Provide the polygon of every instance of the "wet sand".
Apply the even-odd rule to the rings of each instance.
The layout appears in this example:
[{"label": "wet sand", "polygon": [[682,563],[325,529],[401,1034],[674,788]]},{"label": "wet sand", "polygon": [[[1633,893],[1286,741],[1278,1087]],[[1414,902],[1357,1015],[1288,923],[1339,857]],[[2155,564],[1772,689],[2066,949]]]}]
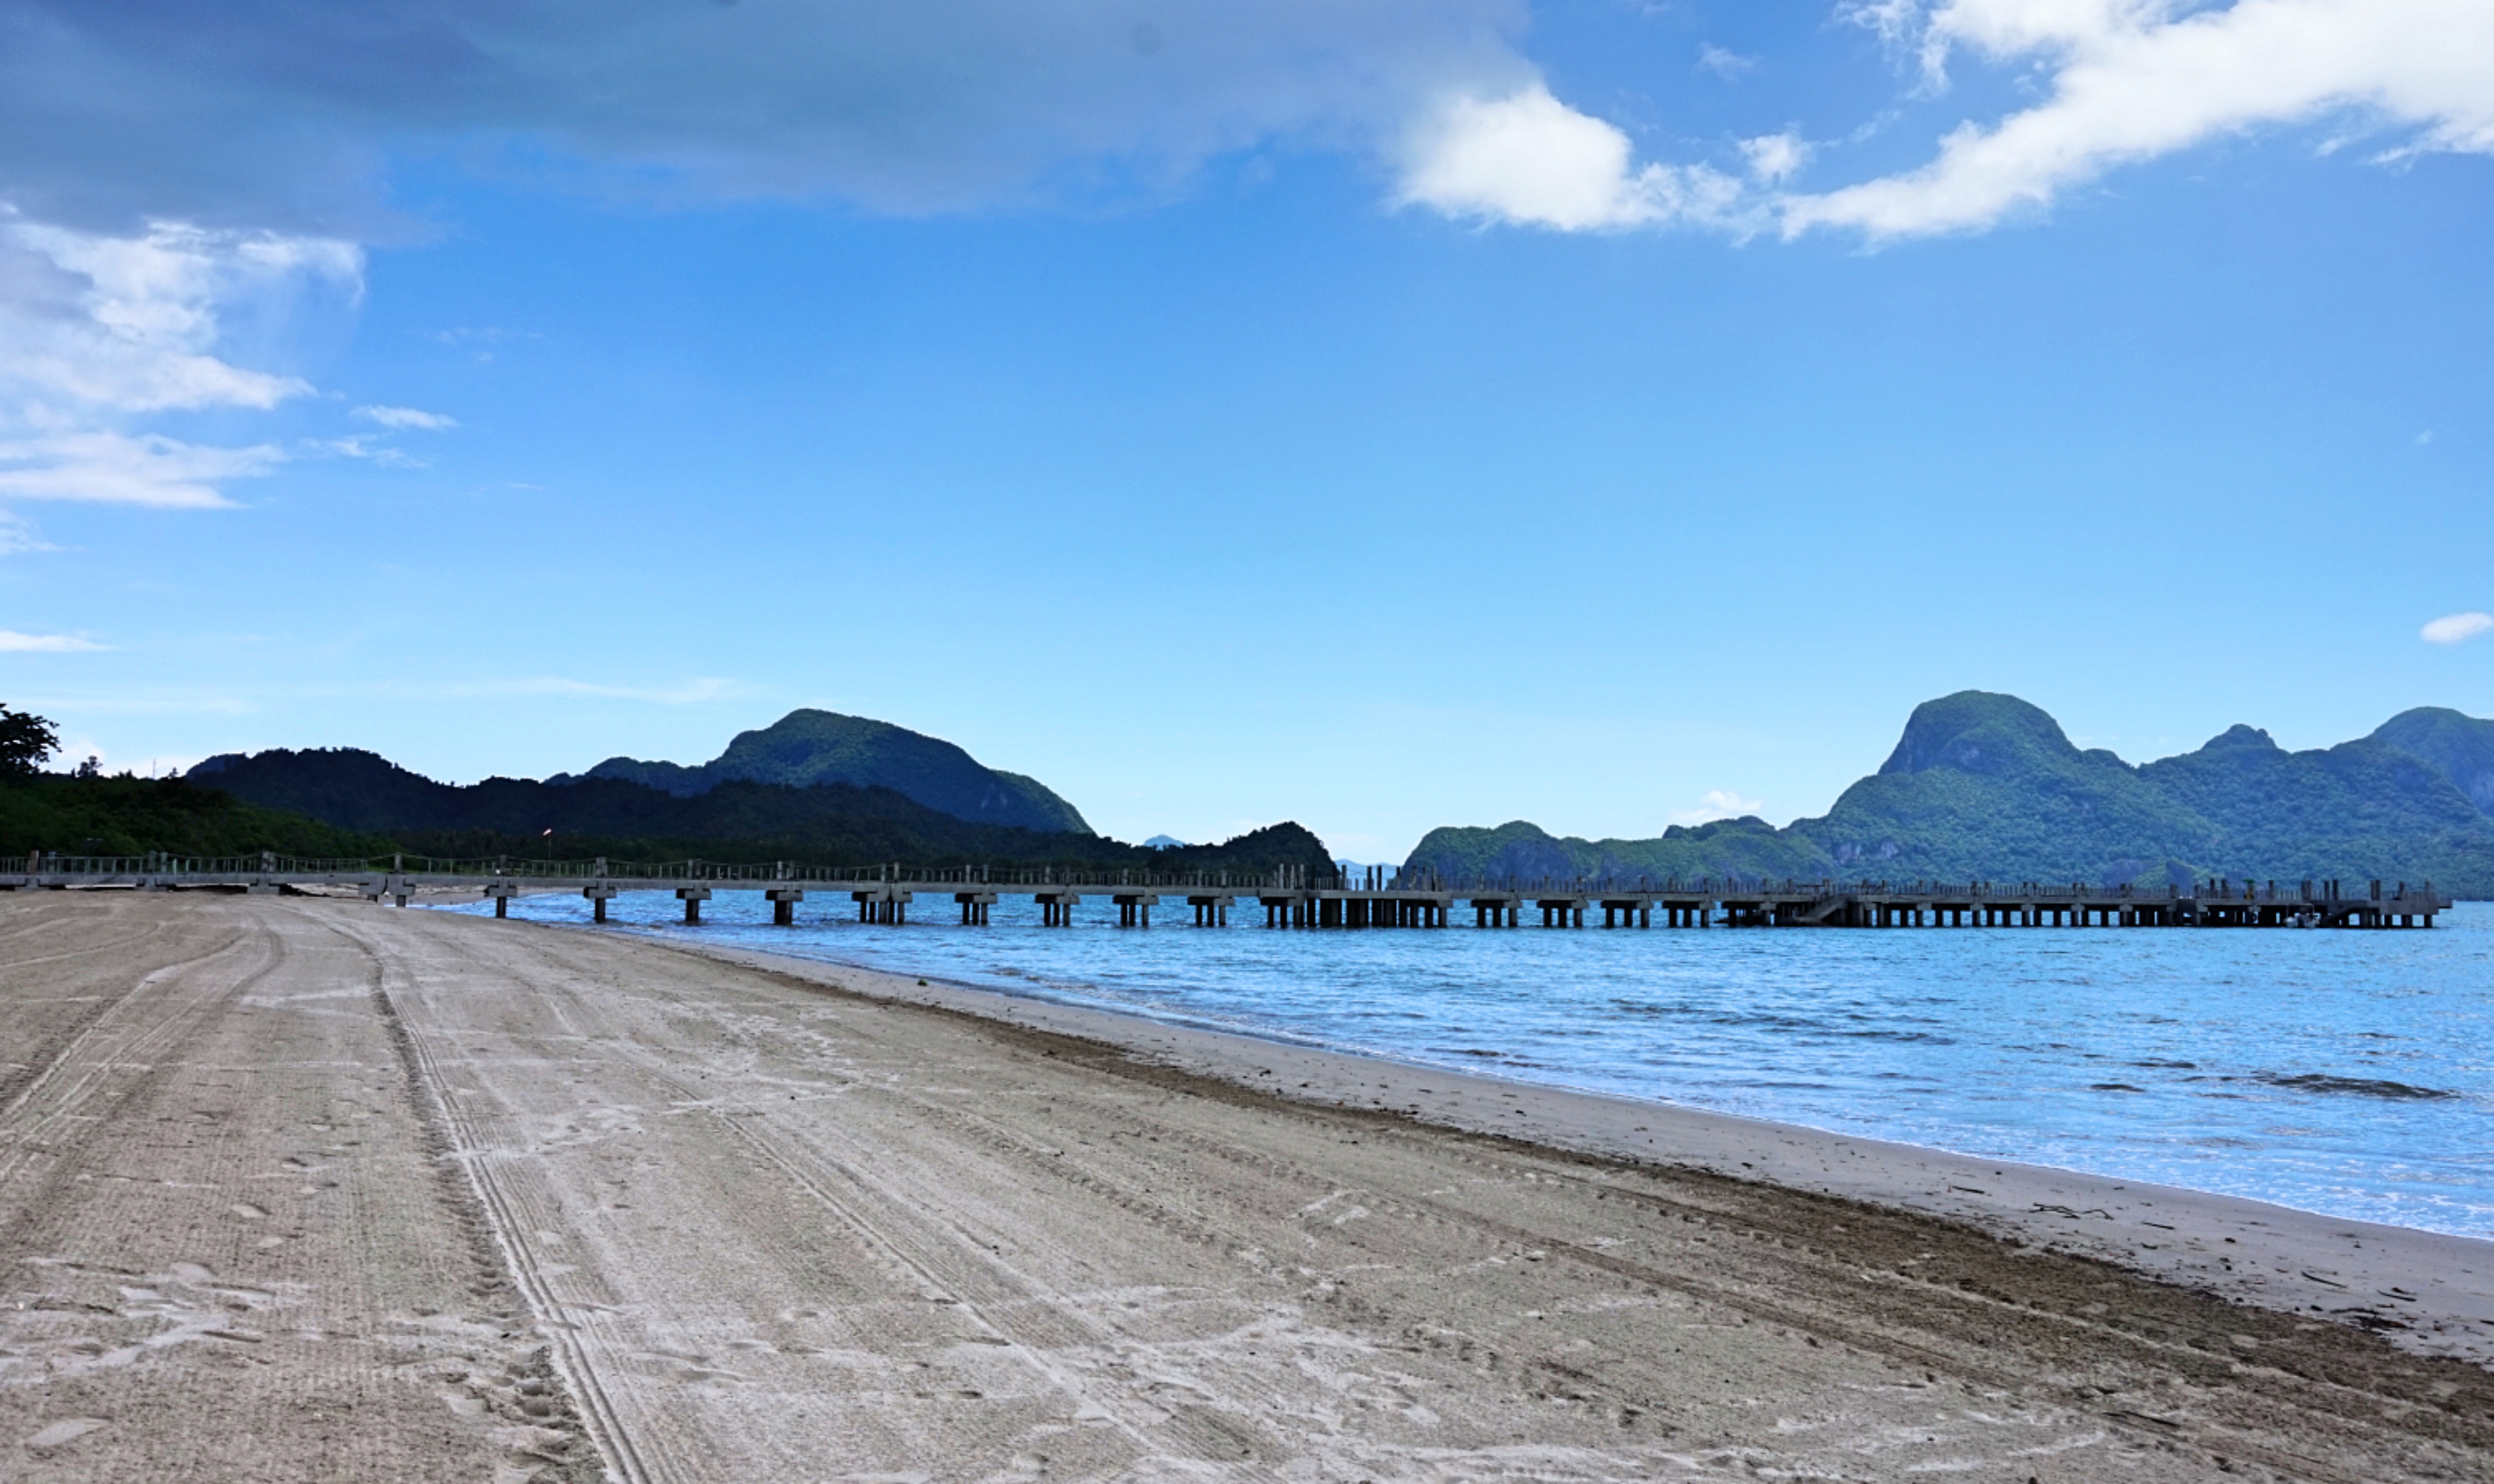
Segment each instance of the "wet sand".
[{"label": "wet sand", "polygon": [[2489,1245],[2350,1225],[2262,1206],[1186,1031],[880,975],[532,924],[332,901],[132,893],[22,893],[0,898],[0,1471],[11,1479],[1228,1479],[2133,1478],[2479,1479],[2494,1475],[2494,1376],[2482,1367]]}]

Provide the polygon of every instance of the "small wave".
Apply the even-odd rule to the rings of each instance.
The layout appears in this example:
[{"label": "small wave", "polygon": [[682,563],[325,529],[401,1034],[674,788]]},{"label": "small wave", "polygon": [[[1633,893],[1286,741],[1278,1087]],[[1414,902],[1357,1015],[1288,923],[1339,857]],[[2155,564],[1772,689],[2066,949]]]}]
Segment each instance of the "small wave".
[{"label": "small wave", "polygon": [[1957,1044],[1954,1038],[1946,1035],[1929,1032],[1884,1029],[1834,1030],[1833,1035],[1839,1038],[1876,1041],[1911,1045],[1953,1045]]},{"label": "small wave", "polygon": [[2148,1059],[2130,1063],[2132,1066],[2148,1069],[2197,1070],[2197,1063],[2183,1060]]},{"label": "small wave", "polygon": [[2131,1084],[2119,1082],[2103,1082],[2090,1084],[2091,1090],[2110,1092],[2142,1093],[2145,1090]]},{"label": "small wave", "polygon": [[2351,1077],[2321,1074],[2304,1074],[2290,1075],[2263,1073],[2256,1079],[2269,1085],[2316,1093],[2347,1094],[2395,1100],[2436,1101],[2457,1099],[2460,1094],[2448,1090],[2419,1087],[2391,1080]]}]

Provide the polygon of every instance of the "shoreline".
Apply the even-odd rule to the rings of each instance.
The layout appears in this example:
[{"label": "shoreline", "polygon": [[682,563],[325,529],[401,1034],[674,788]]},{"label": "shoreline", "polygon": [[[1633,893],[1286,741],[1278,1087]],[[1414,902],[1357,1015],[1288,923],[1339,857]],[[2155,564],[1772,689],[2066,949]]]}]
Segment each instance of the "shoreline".
[{"label": "shoreline", "polygon": [[1189,1075],[1286,1102],[1378,1114],[1622,1163],[1688,1168],[1732,1179],[1948,1220],[2046,1252],[2105,1262],[2129,1272],[2257,1308],[2316,1317],[2376,1333],[2402,1349],[2494,1368],[2494,1241],[2330,1216],[2245,1197],[1883,1140],[1689,1106],[1540,1084],[1057,1002],[928,976],[649,934],[642,941],[848,993],[920,1006],[1099,1045]]}]

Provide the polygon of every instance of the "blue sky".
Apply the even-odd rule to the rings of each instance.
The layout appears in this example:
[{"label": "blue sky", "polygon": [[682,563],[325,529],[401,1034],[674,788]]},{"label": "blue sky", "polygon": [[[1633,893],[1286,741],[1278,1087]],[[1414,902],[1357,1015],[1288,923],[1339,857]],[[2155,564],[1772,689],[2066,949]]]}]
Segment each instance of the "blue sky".
[{"label": "blue sky", "polygon": [[1293,816],[1359,859],[1398,857],[1431,825],[1529,818],[1565,833],[1640,835],[1721,810],[1812,814],[1883,757],[1915,702],[1967,686],[2017,692],[2134,761],[2186,749],[2240,720],[2300,747],[2340,742],[2415,704],[2494,712],[2494,5],[2435,0],[1961,0],[1860,6],[1338,0],[1323,5],[649,3],[63,5],[0,4],[0,700],[58,718],[76,752],[143,771],[270,745],[360,744],[447,780],[576,770],[615,752],[692,761],[801,704],[896,720],[1048,781],[1110,833],[1204,838]]}]

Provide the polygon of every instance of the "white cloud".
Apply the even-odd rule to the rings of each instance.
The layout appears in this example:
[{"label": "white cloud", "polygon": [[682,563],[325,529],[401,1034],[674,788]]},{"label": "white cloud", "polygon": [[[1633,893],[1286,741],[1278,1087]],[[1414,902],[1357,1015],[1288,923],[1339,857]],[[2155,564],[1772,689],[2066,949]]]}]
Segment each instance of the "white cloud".
[{"label": "white cloud", "polygon": [[2420,637],[2431,644],[2454,645],[2494,629],[2494,616],[2481,612],[2463,612],[2443,617],[2425,623],[2420,630]]},{"label": "white cloud", "polygon": [[282,451],[267,445],[235,448],[200,446],[160,436],[88,430],[0,441],[0,498],[113,502],[164,508],[220,508],[231,505],[218,488],[224,481],[265,473],[285,460]]},{"label": "white cloud", "polygon": [[1721,819],[1754,815],[1765,806],[1762,801],[1742,798],[1735,790],[1714,789],[1702,794],[1696,808],[1673,811],[1670,817],[1674,824],[1692,826]]},{"label": "white cloud", "polygon": [[368,461],[386,468],[420,469],[428,465],[386,443],[378,442],[369,435],[351,435],[335,439],[309,441],[305,446],[315,451],[335,456]]},{"label": "white cloud", "polygon": [[32,634],[0,629],[0,652],[77,652],[100,651],[107,647],[76,636],[53,634]]},{"label": "white cloud", "polygon": [[1901,45],[1909,39],[1923,9],[1922,0],[1853,0],[1838,7],[1838,18],[1875,30],[1890,45]]},{"label": "white cloud", "polygon": [[1947,0],[1929,8],[1888,0],[1847,12],[1900,41],[1919,39],[1927,76],[1937,84],[1950,55],[1964,50],[1998,63],[2040,63],[2049,88],[2045,102],[1988,126],[1968,121],[1943,138],[1936,158],[1919,168],[1819,195],[1790,197],[1781,207],[1787,234],[1823,227],[1854,227],[1876,239],[1986,228],[2016,210],[2036,208],[2123,164],[2144,161],[2253,128],[2352,112],[2409,132],[2401,149],[2494,152],[2494,6],[2479,0],[2240,0],[2219,9],[2171,0]]},{"label": "white cloud", "polygon": [[1780,183],[1807,164],[1812,147],[1796,134],[1784,133],[1747,139],[1741,142],[1741,148],[1752,175],[1763,183],[1771,185]]},{"label": "white cloud", "polygon": [[268,409],[312,389],[299,379],[247,369],[218,355],[228,315],[290,297],[309,281],[329,281],[352,291],[360,286],[361,254],[347,243],[253,232],[213,232],[178,223],[153,222],[137,234],[115,236],[69,230],[0,208],[0,387],[51,408],[123,413],[211,408]]},{"label": "white cloud", "polygon": [[[361,289],[361,253],[344,242],[244,231],[214,231],[161,220],[124,236],[71,230],[0,207],[0,499],[74,500],[195,508],[223,506],[222,482],[264,472],[283,458],[273,447],[206,447],[133,429],[152,413],[195,409],[266,410],[312,390],[301,379],[245,367],[230,356],[234,320],[283,322],[296,297],[314,287],[352,295]],[[0,529],[0,550],[35,549],[11,535],[24,529],[15,523]]]},{"label": "white cloud", "polygon": [[1634,166],[1630,141],[1618,127],[1566,106],[1538,82],[1497,97],[1452,96],[1425,114],[1410,134],[1399,199],[1462,218],[1575,230],[1728,220],[1744,195],[1738,182],[1706,167]]},{"label": "white cloud", "polygon": [[1211,6],[1193,0],[841,0],[837,3],[685,4],[685,0],[239,0],[214,7],[0,2],[0,169],[33,216],[106,224],[149,212],[205,221],[243,220],[326,235],[341,222],[386,227],[377,189],[395,146],[509,149],[506,162],[618,190],[837,197],[884,211],[919,212],[1109,191],[1157,193],[1221,154],[1278,138],[1329,146],[1388,138],[1415,103],[1448,90],[1510,88],[1533,73],[1513,47],[1530,21],[1530,0],[1274,0]]},{"label": "white cloud", "polygon": [[450,416],[409,408],[386,406],[366,406],[355,409],[355,415],[388,429],[405,430],[442,431],[457,427],[457,421]]},{"label": "white cloud", "polygon": [[0,558],[27,553],[54,551],[60,549],[44,540],[31,525],[9,511],[0,509]]},{"label": "white cloud", "polygon": [[1715,44],[1701,44],[1698,53],[1698,66],[1726,81],[1735,81],[1755,70],[1759,64],[1756,58],[1746,56]]}]

